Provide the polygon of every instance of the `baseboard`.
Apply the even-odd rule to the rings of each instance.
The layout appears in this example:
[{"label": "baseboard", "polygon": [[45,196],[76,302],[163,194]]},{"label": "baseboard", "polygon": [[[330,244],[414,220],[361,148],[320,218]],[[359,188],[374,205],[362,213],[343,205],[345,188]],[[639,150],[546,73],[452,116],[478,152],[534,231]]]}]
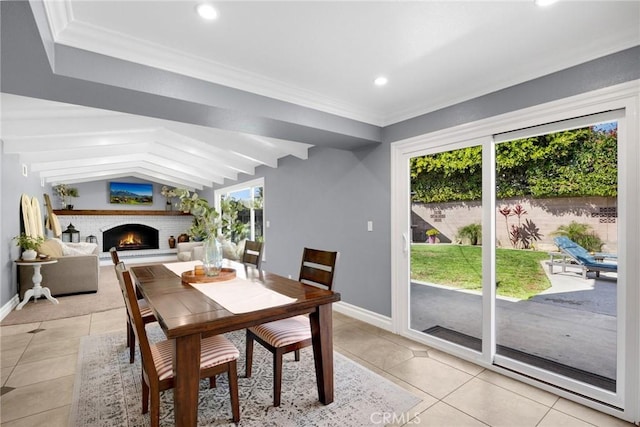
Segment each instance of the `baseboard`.
[{"label": "baseboard", "polygon": [[333,310],[337,312],[356,319],[370,324],[390,332],[392,331],[392,322],[391,318],[362,308],[341,301],[333,304]]},{"label": "baseboard", "polygon": [[6,317],[19,303],[20,302],[18,293],[13,298],[6,303],[0,310],[0,321]]}]

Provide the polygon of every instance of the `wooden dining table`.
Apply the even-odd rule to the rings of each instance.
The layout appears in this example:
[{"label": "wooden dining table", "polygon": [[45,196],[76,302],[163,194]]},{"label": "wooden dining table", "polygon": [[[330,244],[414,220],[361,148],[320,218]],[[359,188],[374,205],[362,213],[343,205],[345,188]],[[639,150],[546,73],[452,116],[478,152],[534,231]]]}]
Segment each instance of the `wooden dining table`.
[{"label": "wooden dining table", "polygon": [[[309,285],[269,272],[250,270],[247,280],[259,280],[264,287],[295,300],[291,303],[242,313],[232,313],[220,304],[181,279],[175,272],[161,264],[130,267],[130,271],[139,291],[149,304],[167,338],[175,340],[174,351],[174,388],[175,424],[181,426],[197,426],[197,416],[201,337],[229,332],[280,319],[309,313],[319,401],[326,405],[334,401],[333,367],[332,304],[340,300],[339,293]],[[232,264],[240,278],[246,274],[243,264]]]}]

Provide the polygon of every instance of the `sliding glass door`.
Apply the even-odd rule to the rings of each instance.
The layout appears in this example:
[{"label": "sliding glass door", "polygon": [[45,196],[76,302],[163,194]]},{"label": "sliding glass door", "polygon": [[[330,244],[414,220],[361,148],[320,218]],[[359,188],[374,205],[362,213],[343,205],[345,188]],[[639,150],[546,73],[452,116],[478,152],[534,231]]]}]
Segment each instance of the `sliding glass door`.
[{"label": "sliding glass door", "polygon": [[578,382],[585,388],[593,387],[612,392],[616,392],[617,352],[617,293],[624,284],[618,281],[617,249],[619,240],[617,223],[618,175],[618,153],[616,113],[605,113],[495,136],[496,166],[496,343],[497,364],[530,373],[539,370]]},{"label": "sliding glass door", "polygon": [[464,148],[446,150],[411,158],[411,230],[412,238],[410,262],[410,328],[437,338],[479,352],[482,346],[482,147],[477,145]]},{"label": "sliding glass door", "polygon": [[640,299],[638,266],[629,269],[628,259],[638,263],[638,240],[629,238],[639,227],[631,218],[638,206],[638,146],[628,140],[638,132],[638,122],[628,123],[636,105],[627,98],[575,107],[581,114],[572,115],[570,107],[551,113],[537,111],[534,119],[520,112],[517,119],[461,127],[398,144],[392,151],[392,233],[400,237],[392,239],[394,295],[394,324],[398,331],[409,337],[541,387],[558,391],[606,412],[633,417],[630,411],[640,410],[634,397],[639,395],[640,376],[636,343],[640,320],[632,302]]}]

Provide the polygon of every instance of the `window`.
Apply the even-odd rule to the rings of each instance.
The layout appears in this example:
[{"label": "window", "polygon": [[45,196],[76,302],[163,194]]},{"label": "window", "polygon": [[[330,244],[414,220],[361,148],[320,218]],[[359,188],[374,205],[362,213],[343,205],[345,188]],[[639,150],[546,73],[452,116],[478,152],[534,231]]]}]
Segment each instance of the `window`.
[{"label": "window", "polygon": [[216,208],[221,214],[221,233],[235,243],[245,238],[254,241],[264,241],[263,211],[264,201],[264,178],[260,179],[251,181],[229,187],[223,188],[215,191],[215,200]]}]

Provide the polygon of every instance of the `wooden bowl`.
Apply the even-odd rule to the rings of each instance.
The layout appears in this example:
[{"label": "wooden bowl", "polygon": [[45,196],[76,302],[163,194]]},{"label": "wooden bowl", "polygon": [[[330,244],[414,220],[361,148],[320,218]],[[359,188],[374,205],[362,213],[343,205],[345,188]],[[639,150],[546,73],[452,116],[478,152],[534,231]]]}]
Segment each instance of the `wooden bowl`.
[{"label": "wooden bowl", "polygon": [[192,270],[182,273],[181,277],[183,282],[190,283],[204,283],[224,281],[231,280],[236,277],[236,270],[231,268],[222,268],[217,276],[195,275],[194,271]]}]

